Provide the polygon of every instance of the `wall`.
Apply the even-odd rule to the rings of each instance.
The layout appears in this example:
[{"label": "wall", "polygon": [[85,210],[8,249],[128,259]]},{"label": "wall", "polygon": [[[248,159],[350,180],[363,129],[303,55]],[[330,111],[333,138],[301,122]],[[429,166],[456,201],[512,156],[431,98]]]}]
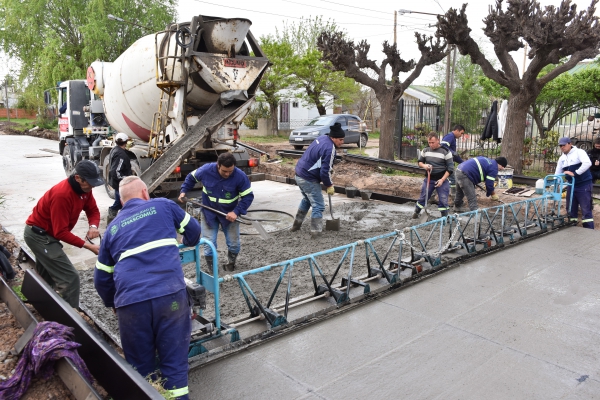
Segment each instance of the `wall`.
[{"label": "wall", "polygon": [[272,136],[271,127],[273,122],[269,119],[264,119],[260,118],[258,121],[258,125],[257,129],[239,129],[238,132],[242,141],[244,137],[263,136]]},{"label": "wall", "polygon": [[[17,109],[11,108],[10,111],[10,118],[13,119],[28,119],[35,120],[36,118],[36,113],[33,111],[31,111],[23,109]],[[0,108],[0,118],[6,118],[7,116],[7,109],[5,108]]]}]

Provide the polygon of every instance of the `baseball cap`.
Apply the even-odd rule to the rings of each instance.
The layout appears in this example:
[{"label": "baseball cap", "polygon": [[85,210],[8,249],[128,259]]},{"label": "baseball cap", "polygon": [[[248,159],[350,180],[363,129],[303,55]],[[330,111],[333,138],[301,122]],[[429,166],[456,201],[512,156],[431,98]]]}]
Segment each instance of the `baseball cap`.
[{"label": "baseball cap", "polygon": [[94,187],[99,186],[104,184],[104,181],[101,176],[98,168],[94,162],[87,160],[81,160],[75,167],[75,174],[79,175],[82,178],[92,186]]},{"label": "baseball cap", "polygon": [[115,137],[115,141],[118,140],[125,141],[125,142],[129,140],[129,138],[125,133],[119,132],[121,133],[117,133]]},{"label": "baseball cap", "polygon": [[570,138],[566,137],[563,137],[559,139],[558,144],[560,146],[567,145],[565,144],[570,144],[571,142]]}]

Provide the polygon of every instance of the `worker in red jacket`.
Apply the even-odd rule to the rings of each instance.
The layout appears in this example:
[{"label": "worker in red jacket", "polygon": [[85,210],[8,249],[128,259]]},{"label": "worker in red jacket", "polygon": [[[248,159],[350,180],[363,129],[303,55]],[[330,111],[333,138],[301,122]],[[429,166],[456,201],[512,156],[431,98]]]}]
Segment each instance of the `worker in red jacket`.
[{"label": "worker in red jacket", "polygon": [[[65,301],[75,308],[79,307],[79,299],[80,287],[79,274],[63,250],[61,241],[80,248],[85,248],[98,255],[99,244],[94,244],[90,241],[99,236],[98,226],[100,219],[100,213],[92,193],[93,187],[103,185],[104,182],[96,165],[92,161],[84,160],[78,163],[73,174],[50,189],[42,196],[27,219],[24,234],[24,239],[36,258],[36,270],[48,284],[58,291]],[[87,242],[71,233],[79,218],[81,211],[85,211],[89,224],[89,229],[86,235]]]}]

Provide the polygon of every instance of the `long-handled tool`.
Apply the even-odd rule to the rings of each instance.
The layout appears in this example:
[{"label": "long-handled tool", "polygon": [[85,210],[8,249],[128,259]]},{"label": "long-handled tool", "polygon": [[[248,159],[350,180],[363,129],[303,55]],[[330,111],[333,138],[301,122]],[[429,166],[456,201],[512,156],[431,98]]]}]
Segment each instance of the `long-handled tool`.
[{"label": "long-handled tool", "polygon": [[[268,240],[272,238],[270,237],[262,225],[256,220],[248,218],[244,218],[243,216],[238,216],[235,221],[247,225],[252,225],[257,231],[264,240]],[[192,204],[209,210],[218,214],[226,217],[228,215],[223,212],[210,207],[198,202],[184,198],[182,200],[192,203]],[[243,221],[243,219],[246,219],[252,222]]]},{"label": "long-handled tool", "polygon": [[332,212],[332,197],[330,193],[329,196],[329,208],[330,210],[331,220],[326,220],[326,230],[331,231],[339,231],[340,229],[340,219],[335,219]]},{"label": "long-handled tool", "polygon": [[426,195],[424,205],[419,216],[419,224],[423,224],[427,222],[429,218],[430,214],[428,209],[427,209],[429,193],[430,180],[431,170],[427,168],[427,176],[426,191]]},{"label": "long-handled tool", "polygon": [[[487,193],[486,189],[485,189],[481,186],[478,184],[475,185],[475,186],[487,194]],[[507,204],[504,201],[499,198],[498,197],[498,201],[503,204]]]}]

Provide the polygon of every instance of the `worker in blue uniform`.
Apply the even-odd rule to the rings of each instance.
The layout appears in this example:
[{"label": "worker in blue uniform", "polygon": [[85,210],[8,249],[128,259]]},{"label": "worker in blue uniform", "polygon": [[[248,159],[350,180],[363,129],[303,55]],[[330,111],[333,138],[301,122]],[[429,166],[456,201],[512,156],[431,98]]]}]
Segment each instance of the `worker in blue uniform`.
[{"label": "worker in blue uniform", "polygon": [[292,232],[299,230],[309,210],[312,206],[311,222],[310,233],[312,237],[317,237],[322,233],[323,223],[323,213],[325,205],[321,188],[321,181],[326,188],[327,195],[334,195],[334,188],[331,179],[332,168],[336,153],[335,149],[342,145],[344,141],[345,133],[340,123],[335,123],[330,129],[329,135],[319,137],[314,140],[304,153],[298,162],[295,169],[296,174],[295,179],[296,183],[299,187],[303,197],[301,201],[291,229]]},{"label": "worker in blue uniform", "polygon": [[[440,143],[442,147],[448,150],[452,153],[454,163],[461,164],[464,160],[460,156],[457,151],[456,139],[461,138],[464,133],[465,129],[463,125],[458,124],[453,127],[453,130],[443,137]],[[453,198],[457,197],[456,196],[456,183],[455,174],[453,173],[449,176],[448,180],[450,184],[450,191]]]},{"label": "worker in blue uniform", "polygon": [[582,217],[582,226],[585,228],[594,229],[594,223],[592,211],[592,198],[593,180],[590,168],[592,165],[590,158],[585,151],[572,145],[570,138],[566,137],[559,138],[559,146],[563,154],[562,154],[557,163],[555,174],[560,174],[564,173],[568,182],[571,182],[574,177],[575,181],[573,191],[572,204],[569,204],[571,197],[571,187],[567,187],[567,209],[569,212],[570,221],[574,222],[578,221],[578,213],[579,207],[581,207]]},{"label": "worker in blue uniform", "polygon": [[[202,237],[212,242],[217,249],[217,237],[219,226],[221,226],[225,237],[228,250],[228,261],[223,267],[225,271],[234,271],[236,260],[241,248],[239,223],[235,222],[238,216],[246,214],[253,201],[254,197],[249,179],[243,171],[235,166],[236,162],[234,155],[230,151],[219,155],[216,163],[206,164],[188,174],[182,186],[179,201],[183,202],[186,195],[198,183],[202,183],[202,203],[228,215],[224,217],[206,209],[201,210],[203,217],[201,221]],[[204,254],[208,265],[213,265],[213,257],[212,250],[205,245]]]},{"label": "worker in blue uniform", "polygon": [[188,399],[188,355],[191,331],[191,312],[179,256],[177,233],[183,234],[183,244],[194,247],[200,240],[200,224],[172,201],[165,199],[150,199],[146,185],[137,176],[129,176],[122,180],[119,187],[123,207],[120,212],[108,226],[100,247],[98,258],[94,272],[94,283],[97,291],[106,306],[114,308],[118,318],[122,347],[127,361],[143,376],[154,375],[157,367],[156,356],[158,354],[158,369],[164,382],[163,386],[173,398]]},{"label": "worker in blue uniform", "polygon": [[463,204],[463,200],[466,195],[470,211],[475,211],[478,207],[475,191],[475,185],[485,181],[486,196],[498,202],[499,198],[495,191],[494,183],[499,171],[503,169],[507,166],[507,159],[503,157],[499,157],[493,160],[483,156],[479,156],[465,161],[458,166],[455,172],[457,187],[457,191],[454,204],[455,208],[460,210]]}]

